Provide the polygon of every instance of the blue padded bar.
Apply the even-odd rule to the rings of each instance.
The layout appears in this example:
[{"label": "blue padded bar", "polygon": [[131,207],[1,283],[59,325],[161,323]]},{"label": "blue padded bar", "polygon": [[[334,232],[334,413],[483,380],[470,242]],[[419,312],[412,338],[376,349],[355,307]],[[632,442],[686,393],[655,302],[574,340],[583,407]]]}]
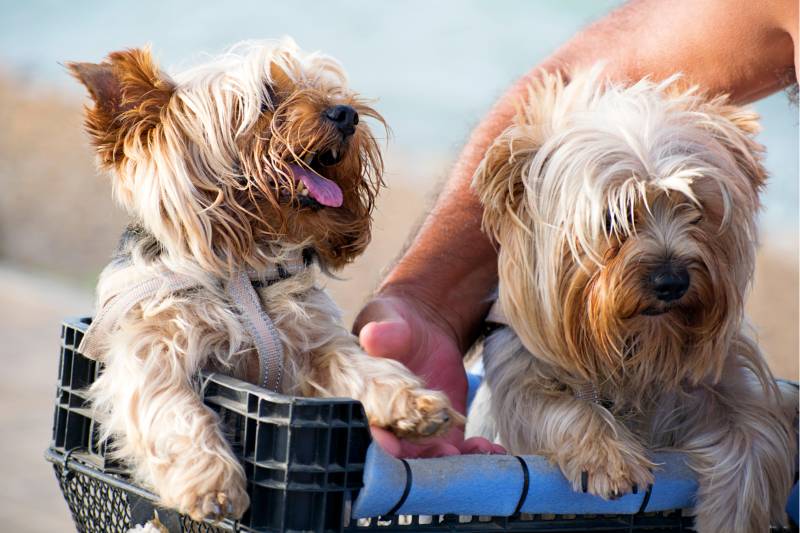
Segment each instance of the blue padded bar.
[{"label": "blue padded bar", "polygon": [[[637,494],[627,494],[615,500],[605,500],[595,496],[574,491],[559,469],[540,456],[522,456],[529,470],[528,494],[523,496],[524,472],[519,460],[513,456],[491,455],[467,455],[429,459],[407,459],[411,476],[410,487],[407,471],[401,460],[388,455],[374,442],[368,450],[364,474],[364,485],[354,505],[353,514],[356,518],[380,516],[396,508],[406,490],[408,494],[396,514],[426,515],[449,514],[507,516],[512,515],[522,498],[520,510],[527,513],[578,514],[631,514],[640,511],[647,487],[642,487]],[[653,459],[660,464],[645,511],[660,511],[691,507],[697,487],[693,473],[688,469],[681,454],[673,453],[654,454]]]}]

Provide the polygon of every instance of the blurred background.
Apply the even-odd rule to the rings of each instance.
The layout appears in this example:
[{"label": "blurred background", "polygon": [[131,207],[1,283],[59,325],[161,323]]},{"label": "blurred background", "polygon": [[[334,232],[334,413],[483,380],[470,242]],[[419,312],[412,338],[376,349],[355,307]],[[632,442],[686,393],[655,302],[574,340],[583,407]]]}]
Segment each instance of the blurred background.
[{"label": "blurred background", "polygon": [[[387,189],[379,200],[373,242],[366,254],[329,284],[349,323],[432,200],[434,188],[446,175],[471,129],[510,83],[545,57],[579,29],[616,6],[618,1],[501,2],[452,0],[395,2],[329,1],[268,2],[259,0],[200,3],[194,0],[140,0],[136,2],[58,1],[1,2],[0,7],[0,330],[0,433],[0,475],[7,490],[0,500],[0,529],[16,532],[71,531],[68,514],[49,466],[41,457],[49,441],[57,370],[59,321],[64,317],[91,313],[93,285],[126,222],[126,215],[112,205],[108,180],[94,171],[93,158],[81,126],[81,106],[86,100],[82,88],[67,75],[61,63],[68,60],[99,61],[110,51],[150,43],[167,72],[179,70],[241,39],[293,36],[303,48],[327,52],[343,62],[355,90],[374,98],[394,132],[385,146]],[[768,149],[767,165],[772,173],[761,218],[762,241],[749,312],[774,371],[781,377],[798,378],[798,116],[784,94],[777,94],[756,104],[765,128],[759,139]]]}]

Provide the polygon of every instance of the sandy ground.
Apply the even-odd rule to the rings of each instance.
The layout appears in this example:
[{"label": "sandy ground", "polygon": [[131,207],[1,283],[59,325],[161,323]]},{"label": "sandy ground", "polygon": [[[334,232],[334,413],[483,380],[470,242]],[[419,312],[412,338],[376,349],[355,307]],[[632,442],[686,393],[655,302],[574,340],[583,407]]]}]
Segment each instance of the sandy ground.
[{"label": "sandy ground", "polygon": [[793,253],[779,252],[769,248],[763,249],[757,258],[754,285],[746,306],[746,312],[755,329],[759,343],[774,373],[779,377],[795,380],[799,380],[800,346],[799,334],[800,326],[800,313],[798,313],[798,297],[800,293],[800,284],[798,280],[797,248],[795,246]]},{"label": "sandy ground", "polygon": [[1,530],[11,533],[54,533],[74,530],[66,504],[62,498],[51,465],[44,460],[43,453],[50,443],[58,367],[59,328],[62,318],[80,314],[91,308],[91,296],[88,291],[74,289],[64,284],[33,276],[1,264],[0,269],[0,336],[3,340],[0,349],[0,423],[3,437],[0,441],[0,470],[3,479],[4,495],[0,500]]}]

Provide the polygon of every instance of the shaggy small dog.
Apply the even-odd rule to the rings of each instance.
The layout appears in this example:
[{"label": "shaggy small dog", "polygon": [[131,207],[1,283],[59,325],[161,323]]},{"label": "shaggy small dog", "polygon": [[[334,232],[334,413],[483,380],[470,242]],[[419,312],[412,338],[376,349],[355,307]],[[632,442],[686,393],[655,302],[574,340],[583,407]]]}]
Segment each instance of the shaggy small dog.
[{"label": "shaggy small dog", "polygon": [[420,380],[398,362],[368,356],[341,323],[338,308],[319,285],[320,271],[337,270],[362,252],[369,241],[372,207],[381,182],[382,161],[376,142],[362,118],[383,119],[348,88],[340,65],[324,55],[301,53],[290,40],[275,43],[244,43],[202,65],[170,78],[159,70],[146,48],[114,52],[101,64],[73,63],[67,67],[89,90],[95,105],[86,108],[86,127],[97,152],[100,167],[112,175],[114,196],[136,219],[122,240],[118,253],[102,274],[98,286],[98,313],[82,345],[82,351],[103,361],[104,371],[89,393],[102,419],[104,437],[113,436],[116,454],[132,466],[137,480],[152,487],[164,503],[196,518],[242,515],[248,505],[244,472],[224,437],[215,414],[203,405],[193,380],[200,369],[221,371],[291,395],[351,397],[362,401],[370,423],[409,437],[437,435],[458,417],[443,394],[424,389]]},{"label": "shaggy small dog", "polygon": [[797,404],[796,390],[780,390],[744,324],[743,301],[753,273],[759,194],[765,179],[760,146],[752,139],[758,128],[756,114],[727,103],[725,98],[706,98],[695,89],[680,89],[676,78],[657,84],[646,80],[627,86],[604,82],[597,70],[576,75],[568,84],[553,75],[531,85],[529,96],[513,124],[492,144],[473,182],[484,208],[483,228],[499,243],[499,308],[506,324],[486,337],[484,348],[485,382],[471,411],[467,432],[498,439],[513,453],[540,453],[557,464],[574,487],[609,499],[653,482],[652,449],[682,450],[699,480],[695,527],[702,532],[764,532],[771,521],[781,522],[794,471],[795,443],[791,420]]}]

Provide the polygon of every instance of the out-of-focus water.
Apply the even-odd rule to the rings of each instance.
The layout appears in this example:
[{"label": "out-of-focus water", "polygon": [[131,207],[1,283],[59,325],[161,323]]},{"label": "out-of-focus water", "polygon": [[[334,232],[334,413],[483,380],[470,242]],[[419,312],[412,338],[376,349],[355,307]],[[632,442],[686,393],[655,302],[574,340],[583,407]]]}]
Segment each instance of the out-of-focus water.
[{"label": "out-of-focus water", "polygon": [[[305,49],[320,49],[340,59],[348,71],[352,86],[364,94],[379,98],[378,106],[394,130],[389,150],[401,150],[412,155],[455,154],[475,124],[504,88],[582,27],[620,3],[614,0],[554,1],[550,2],[514,1],[421,0],[388,2],[362,0],[285,2],[256,0],[202,2],[197,0],[79,1],[37,1],[15,2],[4,0],[0,6],[0,63],[33,80],[54,83],[77,96],[81,91],[58,64],[67,60],[99,60],[109,51],[150,42],[167,70],[190,64],[204,52],[217,52],[238,40],[292,35]],[[755,104],[762,114],[764,130],[760,138],[769,150],[767,163],[772,175],[765,200],[764,224],[771,230],[798,231],[798,113],[781,93]]]}]

